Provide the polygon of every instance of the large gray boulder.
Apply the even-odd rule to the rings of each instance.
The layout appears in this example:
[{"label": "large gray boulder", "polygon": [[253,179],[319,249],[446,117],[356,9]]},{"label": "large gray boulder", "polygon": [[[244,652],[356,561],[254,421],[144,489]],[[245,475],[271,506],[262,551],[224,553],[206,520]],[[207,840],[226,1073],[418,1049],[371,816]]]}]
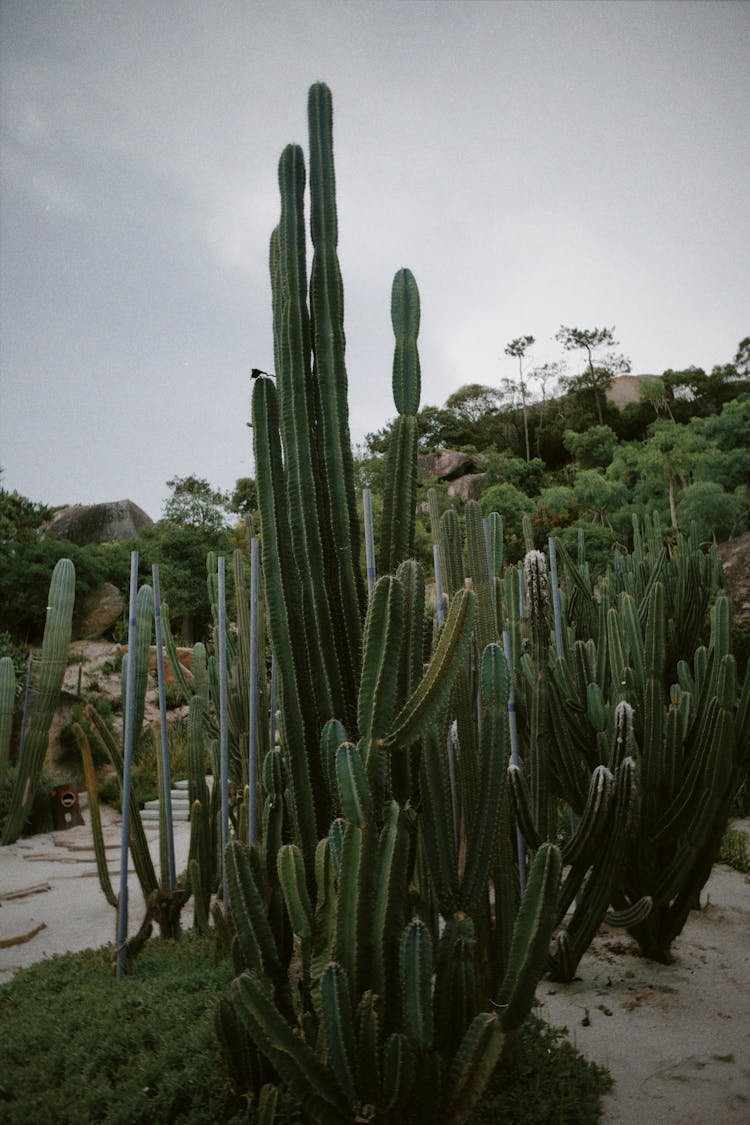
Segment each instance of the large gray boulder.
[{"label": "large gray boulder", "polygon": [[153,525],[153,521],[143,510],[130,500],[88,505],[74,505],[61,510],[55,514],[44,529],[44,534],[51,538],[68,540],[80,546],[89,544],[110,542],[136,537],[142,529]]},{"label": "large gray boulder", "polygon": [[455,480],[465,475],[475,473],[483,468],[487,460],[482,454],[472,454],[440,448],[436,452],[419,455],[418,460],[418,478],[420,483],[433,478],[441,480]]},{"label": "large gray boulder", "polygon": [[102,636],[121,618],[125,608],[124,599],[119,589],[110,583],[104,584],[87,593],[77,602],[72,627],[72,634],[74,640],[92,639]]}]

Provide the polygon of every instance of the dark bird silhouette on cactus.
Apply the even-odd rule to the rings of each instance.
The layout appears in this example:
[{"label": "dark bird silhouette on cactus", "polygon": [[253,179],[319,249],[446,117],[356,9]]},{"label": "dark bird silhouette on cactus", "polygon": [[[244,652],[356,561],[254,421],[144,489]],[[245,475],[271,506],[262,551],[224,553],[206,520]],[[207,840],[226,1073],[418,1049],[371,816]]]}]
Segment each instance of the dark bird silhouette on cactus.
[{"label": "dark bird silhouette on cactus", "polygon": [[270,376],[270,373],[263,371],[257,368],[252,368],[251,373],[251,378],[256,379],[261,376]]}]

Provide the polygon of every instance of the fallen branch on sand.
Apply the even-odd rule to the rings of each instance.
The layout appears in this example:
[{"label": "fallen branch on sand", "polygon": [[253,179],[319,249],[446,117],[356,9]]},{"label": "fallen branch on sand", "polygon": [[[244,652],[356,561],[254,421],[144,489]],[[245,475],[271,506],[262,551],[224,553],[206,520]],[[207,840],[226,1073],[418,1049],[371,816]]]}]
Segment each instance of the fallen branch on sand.
[{"label": "fallen branch on sand", "polygon": [[32,930],[24,934],[19,935],[15,937],[6,939],[0,939],[0,949],[8,948],[12,946],[23,944],[29,941],[39,932],[46,927],[46,923],[42,922]]}]

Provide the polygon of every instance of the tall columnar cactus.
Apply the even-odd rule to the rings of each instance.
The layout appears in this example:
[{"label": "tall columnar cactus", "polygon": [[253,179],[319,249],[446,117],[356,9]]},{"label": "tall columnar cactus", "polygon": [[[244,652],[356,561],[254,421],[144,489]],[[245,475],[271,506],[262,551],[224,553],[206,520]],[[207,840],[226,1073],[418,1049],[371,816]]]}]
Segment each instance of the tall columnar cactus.
[{"label": "tall columnar cactus", "polygon": [[0,790],[4,786],[10,755],[10,747],[15,706],[16,688],[16,679],[14,667],[11,657],[3,657],[0,661]]},{"label": "tall columnar cactus", "polygon": [[[390,745],[415,743],[425,701],[418,696],[388,731],[384,719],[359,706],[361,661],[368,648],[362,632],[366,602],[361,568],[346,397],[342,286],[336,252],[337,237],[330,91],[323,83],[312,86],[308,103],[310,139],[310,223],[314,250],[307,305],[306,240],[304,225],[305,169],[301,150],[292,144],[283,151],[279,166],[281,218],[270,244],[276,383],[259,377],[253,391],[253,419],[268,627],[279,676],[283,749],[288,759],[292,813],[310,881],[313,877],[315,849],[333,814],[338,797],[321,754],[320,732],[329,719],[339,720],[353,743],[363,739],[362,753],[379,801],[387,789],[384,775]],[[392,291],[392,316],[396,342],[392,384],[405,438],[394,443],[394,459],[387,468],[387,501],[381,570],[391,571],[412,552],[416,474],[416,416],[419,400],[419,360],[416,343],[419,320],[419,298],[413,275],[406,269],[397,272]],[[460,601],[452,623],[461,632],[465,619]],[[422,691],[430,698],[429,682]],[[400,597],[394,587],[390,600]]]},{"label": "tall columnar cactus", "polygon": [[417,481],[417,418],[420,396],[420,364],[417,343],[420,315],[419,293],[413,274],[407,269],[401,269],[395,274],[391,296],[391,318],[396,341],[393,364],[393,395],[398,415],[393,426],[388,454],[379,566],[381,573],[393,572],[401,562],[413,556]]},{"label": "tall columnar cactus", "polygon": [[20,835],[29,816],[48,747],[50,725],[57,705],[66,667],[75,595],[75,568],[69,559],[60,559],[55,566],[50,584],[41,658],[36,661],[33,671],[31,716],[24,744],[24,752],[18,767],[9,809],[2,838],[2,844],[12,844]]}]

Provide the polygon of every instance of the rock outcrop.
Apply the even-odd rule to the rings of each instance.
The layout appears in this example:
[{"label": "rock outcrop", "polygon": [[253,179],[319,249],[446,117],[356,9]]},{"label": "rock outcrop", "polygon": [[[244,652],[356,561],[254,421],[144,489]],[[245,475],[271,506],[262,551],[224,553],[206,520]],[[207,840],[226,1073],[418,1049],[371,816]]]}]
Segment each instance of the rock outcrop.
[{"label": "rock outcrop", "polygon": [[44,528],[44,534],[51,538],[71,541],[79,546],[96,543],[112,542],[137,536],[142,528],[154,525],[153,521],[143,510],[129,499],[115,502],[90,505],[74,505],[57,512]]},{"label": "rock outcrop", "polygon": [[750,628],[750,531],[718,545],[718,552],[723,564],[723,569],[725,592],[733,603],[735,624],[744,629]]},{"label": "rock outcrop", "polygon": [[106,583],[84,595],[77,604],[72,629],[72,635],[75,640],[95,639],[101,637],[120,619],[124,611],[124,599],[119,589],[110,583]]},{"label": "rock outcrop", "polygon": [[418,455],[418,479],[420,484],[429,479],[436,478],[440,480],[452,481],[469,474],[475,474],[485,466],[486,458],[480,454],[473,454],[441,448],[434,452]]},{"label": "rock outcrop", "polygon": [[472,474],[470,473],[450,481],[447,486],[447,494],[451,497],[457,497],[465,502],[469,500],[477,500],[480,498],[484,485],[486,474]]}]

